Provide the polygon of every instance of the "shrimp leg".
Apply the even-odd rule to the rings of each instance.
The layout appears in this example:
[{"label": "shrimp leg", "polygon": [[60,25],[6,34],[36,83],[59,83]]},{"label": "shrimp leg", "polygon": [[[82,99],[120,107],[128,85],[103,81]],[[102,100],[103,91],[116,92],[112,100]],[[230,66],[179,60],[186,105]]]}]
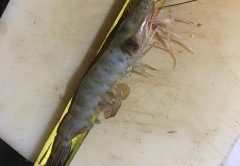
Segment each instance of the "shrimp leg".
[{"label": "shrimp leg", "polygon": [[153,71],[157,71],[158,70],[150,65],[143,63],[137,63],[133,65],[132,70],[134,72],[143,76],[149,77],[147,76],[153,77],[153,76],[149,71],[149,70]]},{"label": "shrimp leg", "polygon": [[124,100],[128,97],[130,93],[130,89],[126,84],[120,83],[119,83],[112,89],[112,91],[107,93],[104,98],[104,102],[103,100],[99,105],[100,110],[103,111],[105,119],[107,119],[115,116],[120,108],[122,103],[122,100]]},{"label": "shrimp leg", "polygon": [[[159,30],[157,30],[161,28],[160,25],[155,28],[152,27],[153,23],[150,22],[150,29],[148,31],[150,32],[147,32],[148,36],[150,36],[148,40],[148,46],[143,52],[144,55],[152,48],[154,47],[162,50],[168,52],[171,57],[173,61],[173,68],[175,68],[176,64],[176,58],[173,52],[173,47],[172,42],[169,37],[165,37],[159,36],[159,38],[157,39],[153,38],[157,35],[159,35]],[[166,44],[165,40],[166,38],[169,42],[171,46],[171,48],[168,48],[167,44]]]},{"label": "shrimp leg", "polygon": [[[182,20],[184,19],[172,18],[155,18],[148,21],[149,27],[146,33],[148,37],[149,35],[148,41],[148,45],[147,49],[142,53],[145,54],[153,47],[160,49],[169,53],[169,54],[173,60],[173,68],[175,68],[176,64],[176,57],[174,53],[174,50],[173,41],[180,44],[181,45],[191,52],[193,52],[192,49],[185,39],[176,33],[172,31],[165,28],[166,24],[175,24],[176,22],[180,22],[188,24],[190,24],[193,22]],[[169,44],[169,48],[168,45],[166,42],[166,40]],[[157,38],[153,38],[157,36],[159,37]]]},{"label": "shrimp leg", "polygon": [[173,31],[164,27],[163,25],[170,24],[175,24],[177,22],[181,22],[187,24],[192,24],[192,22],[177,18],[161,18],[157,19],[153,19],[149,21],[150,27],[156,26],[156,28],[154,30],[154,34],[158,34],[161,37],[165,39],[170,42],[171,48],[173,48],[172,41],[175,41],[186,47],[190,52],[193,52],[192,49],[186,40],[182,37]]}]

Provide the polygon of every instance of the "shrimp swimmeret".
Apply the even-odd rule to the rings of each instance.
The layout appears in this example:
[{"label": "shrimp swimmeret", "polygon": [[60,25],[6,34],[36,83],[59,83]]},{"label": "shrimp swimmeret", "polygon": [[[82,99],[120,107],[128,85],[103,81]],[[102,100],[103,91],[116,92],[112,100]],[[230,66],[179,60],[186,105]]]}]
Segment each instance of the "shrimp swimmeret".
[{"label": "shrimp swimmeret", "polygon": [[138,60],[142,58],[153,46],[169,52],[173,59],[175,64],[175,57],[173,53],[172,41],[182,42],[187,47],[188,45],[184,43],[183,38],[166,28],[166,24],[173,24],[180,20],[168,19],[157,19],[156,17],[165,1],[166,0],[133,0],[130,1],[127,13],[116,30],[112,39],[100,58],[90,68],[82,80],[74,97],[68,113],[64,118],[59,127],[54,141],[52,150],[47,165],[58,166],[66,165],[65,164],[71,152],[72,139],[81,133],[90,130],[93,125],[90,119],[94,112],[102,110],[106,119],[115,116],[121,105],[122,100],[126,99],[130,91],[129,87],[125,84],[119,82],[119,80],[131,70],[149,75],[148,70],[156,70],[147,64],[136,64]]}]

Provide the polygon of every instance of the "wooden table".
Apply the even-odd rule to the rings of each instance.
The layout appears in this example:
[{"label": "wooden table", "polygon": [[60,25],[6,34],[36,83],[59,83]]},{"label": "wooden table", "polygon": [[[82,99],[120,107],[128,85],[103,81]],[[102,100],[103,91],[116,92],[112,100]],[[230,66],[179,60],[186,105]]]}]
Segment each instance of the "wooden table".
[{"label": "wooden table", "polygon": [[[156,49],[150,51],[143,61],[157,68],[158,72],[153,72],[154,78],[147,78],[133,74],[128,80],[132,93],[124,103],[117,117],[107,120],[102,120],[101,124],[95,125],[77,154],[71,165],[76,166],[80,163],[86,166],[143,166],[147,165],[156,166],[213,166],[221,164],[239,135],[240,125],[240,58],[239,54],[240,42],[240,24],[239,20],[240,10],[240,4],[238,0],[199,0],[198,2],[167,8],[162,11],[162,16],[178,17],[193,21],[193,25],[179,24],[173,27],[176,31],[187,39],[194,49],[194,54],[189,53],[176,45],[177,66],[173,71],[172,66],[172,60],[166,53]],[[0,22],[0,136],[28,159],[34,161],[69,99],[72,95],[105,36],[124,1],[110,0],[91,0],[85,1],[73,0],[69,1],[61,0],[47,1],[11,0]]]}]

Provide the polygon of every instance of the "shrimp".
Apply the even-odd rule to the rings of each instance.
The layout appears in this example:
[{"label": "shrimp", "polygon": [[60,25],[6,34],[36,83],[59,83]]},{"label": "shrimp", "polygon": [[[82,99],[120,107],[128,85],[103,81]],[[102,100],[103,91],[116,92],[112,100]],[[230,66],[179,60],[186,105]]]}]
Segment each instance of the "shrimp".
[{"label": "shrimp", "polygon": [[[109,118],[115,116],[122,103],[122,100],[126,99],[129,94],[130,90],[127,85],[119,83],[119,80],[131,70],[133,70],[133,66],[141,59],[150,48],[155,47],[171,52],[167,46],[160,41],[152,38],[158,34],[164,42],[171,41],[172,36],[180,40],[182,40],[177,35],[160,27],[165,22],[170,22],[166,20],[162,21],[156,18],[157,15],[165,1],[166,0],[131,0],[127,13],[123,20],[122,20],[108,46],[104,51],[101,56],[90,68],[82,80],[74,97],[68,113],[64,118],[59,126],[53,145],[52,151],[46,165],[57,166],[64,166],[71,152],[72,139],[82,133],[91,129],[93,125],[91,121],[91,117],[96,111],[103,110],[105,118]],[[139,65],[142,68],[155,69],[145,64],[143,66]],[[171,20],[172,23],[175,20]]]}]

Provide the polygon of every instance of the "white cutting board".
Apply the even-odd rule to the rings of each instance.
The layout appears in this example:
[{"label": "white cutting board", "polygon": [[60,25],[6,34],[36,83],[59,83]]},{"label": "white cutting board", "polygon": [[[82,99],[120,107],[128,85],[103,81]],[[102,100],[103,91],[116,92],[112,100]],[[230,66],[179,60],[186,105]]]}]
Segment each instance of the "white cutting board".
[{"label": "white cutting board", "polygon": [[[179,52],[180,47],[176,46],[177,62],[176,70],[172,70],[172,59],[165,53],[155,49],[151,50],[144,61],[156,67],[159,71],[153,73],[155,78],[146,78],[136,75],[129,78],[129,83],[132,90],[130,97],[124,103],[117,117],[109,120],[102,120],[101,124],[95,126],[80,149],[71,165],[104,166],[118,165],[141,166],[149,165],[154,166],[213,166],[221,164],[228,153],[240,132],[240,64],[239,50],[240,46],[240,30],[239,13],[240,3],[236,0],[226,1],[222,0],[199,0],[198,2],[164,9],[161,15],[168,16],[176,16],[193,21],[194,25],[187,25],[179,24],[174,28],[190,42],[194,50],[194,54],[188,53],[184,50]],[[94,0],[83,1],[75,0],[68,1],[64,0],[40,1],[21,0],[23,1],[11,0],[0,22],[0,136],[28,159],[35,160],[55,123],[77,86],[78,82],[84,73],[117,14],[123,1],[105,0],[98,1]],[[198,22],[201,26],[197,27]]]}]

